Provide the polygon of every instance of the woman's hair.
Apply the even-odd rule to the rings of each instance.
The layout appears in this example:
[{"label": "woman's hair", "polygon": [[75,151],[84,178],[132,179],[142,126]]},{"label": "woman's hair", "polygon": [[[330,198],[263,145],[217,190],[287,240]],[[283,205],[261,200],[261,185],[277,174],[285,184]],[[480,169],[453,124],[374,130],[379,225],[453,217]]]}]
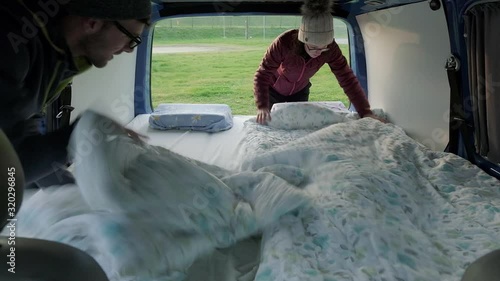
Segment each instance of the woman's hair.
[{"label": "woman's hair", "polygon": [[292,51],[296,54],[306,59],[310,58],[305,49],[304,43],[299,40],[298,39],[298,34],[294,34],[293,36]]}]

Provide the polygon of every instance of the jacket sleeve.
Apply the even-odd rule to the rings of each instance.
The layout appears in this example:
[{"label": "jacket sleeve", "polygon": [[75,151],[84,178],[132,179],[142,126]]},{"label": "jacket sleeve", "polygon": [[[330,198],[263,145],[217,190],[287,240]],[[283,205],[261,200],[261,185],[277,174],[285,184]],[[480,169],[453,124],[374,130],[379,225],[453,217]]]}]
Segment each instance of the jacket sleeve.
[{"label": "jacket sleeve", "polygon": [[31,53],[34,48],[35,40],[25,37],[19,28],[17,20],[10,16],[3,15],[4,10],[0,9],[2,16],[0,19],[0,60],[1,62],[0,67],[0,128],[4,129],[8,135],[12,133],[13,127],[19,128],[19,122],[26,119],[35,112],[31,112],[36,106],[36,90],[37,85],[32,85],[26,81],[29,76],[29,69],[34,64]]},{"label": "jacket sleeve", "polygon": [[18,54],[13,54],[4,48],[4,40],[0,38],[0,48],[3,52],[0,52],[0,59],[2,62],[0,65],[0,97],[1,101],[0,106],[0,128],[9,128],[15,125],[17,122],[25,119],[31,115],[27,109],[35,102],[29,99],[34,97],[28,87],[34,85],[26,85],[25,80],[27,73],[27,66],[29,63],[30,58],[26,51],[26,48],[22,48]]},{"label": "jacket sleeve", "polygon": [[336,77],[340,85],[343,89],[345,93],[350,101],[354,106],[361,118],[362,117],[367,114],[371,114],[370,105],[366,96],[357,78],[348,64],[346,59],[343,55],[338,45],[334,42],[332,46],[333,51],[330,59],[328,63],[331,70]]},{"label": "jacket sleeve", "polygon": [[36,60],[39,42],[32,37],[28,37],[23,34],[19,20],[12,16],[4,9],[0,6],[0,51],[0,87],[0,127],[5,133],[15,148],[23,167],[27,183],[43,176],[53,171],[53,164],[58,163],[66,164],[66,148],[73,126],[68,127],[60,131],[44,135],[29,136],[30,124],[34,122],[30,118],[36,111],[40,102],[39,88],[30,78],[31,73],[39,73],[41,67]]},{"label": "jacket sleeve", "polygon": [[26,181],[26,183],[30,183],[40,179],[50,174],[55,173],[69,163],[67,148],[70,136],[76,123],[74,123],[57,131],[43,135],[38,135],[25,137],[16,149],[24,170]]},{"label": "jacket sleeve", "polygon": [[258,109],[262,109],[269,108],[269,88],[273,83],[274,72],[279,68],[284,58],[287,51],[284,45],[283,40],[283,36],[280,36],[274,40],[267,50],[261,63],[255,74],[254,79],[254,94],[256,105]]}]

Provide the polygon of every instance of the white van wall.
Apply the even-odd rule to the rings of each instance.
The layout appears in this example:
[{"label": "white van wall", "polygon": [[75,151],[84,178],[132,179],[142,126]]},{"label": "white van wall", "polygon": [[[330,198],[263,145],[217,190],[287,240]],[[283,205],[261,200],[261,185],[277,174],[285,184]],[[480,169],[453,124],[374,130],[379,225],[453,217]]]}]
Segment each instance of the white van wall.
[{"label": "white van wall", "polygon": [[443,9],[432,11],[426,1],[420,3],[374,12],[357,17],[365,43],[367,67],[369,101],[373,108],[382,108],[388,115],[390,121],[404,129],[408,135],[430,148],[436,150],[443,150],[448,142],[448,128],[449,96],[450,92],[447,75],[444,68],[446,60],[450,54],[450,46],[446,20]]},{"label": "white van wall", "polygon": [[136,50],[132,54],[124,53],[115,57],[109,62],[107,66],[101,69],[93,68],[79,76],[75,77],[73,84],[73,90],[72,103],[75,108],[71,116],[73,120],[86,109],[92,109],[118,121],[123,124],[130,122],[134,116],[134,98],[135,76]]}]

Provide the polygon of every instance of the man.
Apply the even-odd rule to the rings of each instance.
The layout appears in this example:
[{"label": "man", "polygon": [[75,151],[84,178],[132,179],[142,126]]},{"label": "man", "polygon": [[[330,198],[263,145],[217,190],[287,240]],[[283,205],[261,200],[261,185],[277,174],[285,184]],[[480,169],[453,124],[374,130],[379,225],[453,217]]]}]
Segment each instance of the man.
[{"label": "man", "polygon": [[[56,131],[43,134],[43,120],[53,113],[46,111],[48,105],[58,98],[61,92],[74,76],[93,66],[100,68],[105,66],[114,56],[125,52],[130,53],[141,41],[140,35],[149,22],[151,9],[151,0],[2,0],[0,4],[0,72],[0,128],[8,138],[19,156],[26,179],[26,185],[54,172],[55,167],[63,167],[67,162],[66,146],[73,126],[67,126]],[[11,165],[4,159],[0,159],[2,168]],[[10,145],[3,145],[0,149],[6,151]],[[0,187],[7,183],[1,182]]]}]

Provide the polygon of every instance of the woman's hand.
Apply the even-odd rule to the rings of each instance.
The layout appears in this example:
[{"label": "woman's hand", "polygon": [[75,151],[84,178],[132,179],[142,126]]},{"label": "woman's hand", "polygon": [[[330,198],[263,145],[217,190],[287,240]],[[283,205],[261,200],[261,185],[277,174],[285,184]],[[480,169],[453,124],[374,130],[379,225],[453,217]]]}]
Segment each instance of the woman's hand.
[{"label": "woman's hand", "polygon": [[268,109],[258,109],[257,117],[257,121],[258,123],[263,125],[267,124],[268,119],[270,122],[271,118],[270,113]]},{"label": "woman's hand", "polygon": [[366,114],[362,117],[365,118],[367,117],[375,119],[382,122],[382,123],[386,123],[389,122],[385,119],[373,114]]}]

